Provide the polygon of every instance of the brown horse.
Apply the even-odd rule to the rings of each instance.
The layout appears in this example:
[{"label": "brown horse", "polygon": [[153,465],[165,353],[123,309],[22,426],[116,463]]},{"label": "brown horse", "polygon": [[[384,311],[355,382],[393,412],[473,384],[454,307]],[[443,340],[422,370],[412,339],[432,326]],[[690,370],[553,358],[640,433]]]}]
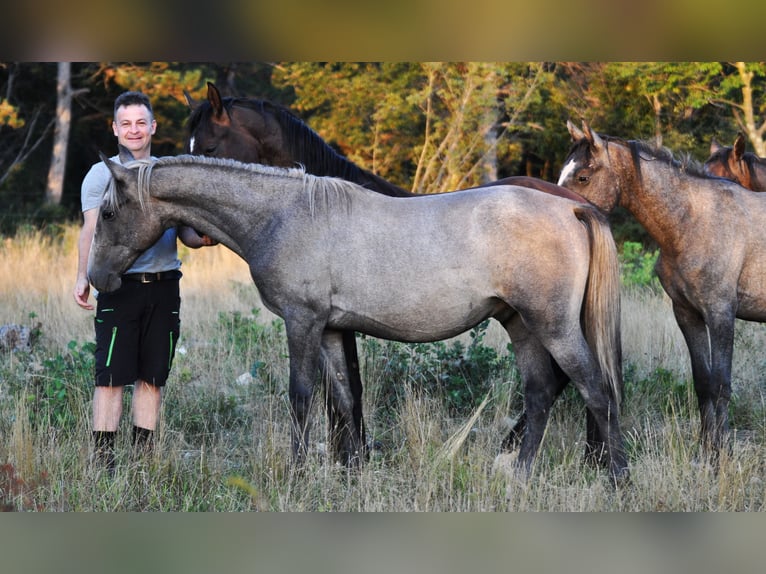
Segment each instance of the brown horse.
[{"label": "brown horse", "polygon": [[[188,153],[289,168],[299,165],[313,175],[338,177],[356,183],[381,194],[396,197],[416,197],[417,195],[365,170],[338,153],[312,129],[288,109],[268,101],[252,98],[223,97],[213,83],[208,82],[207,98],[199,103],[186,94],[187,102],[192,111],[187,123],[189,132],[186,147]],[[488,183],[483,186],[506,185],[522,186],[582,203],[587,203],[583,198],[568,189],[540,179],[522,176],[515,176]],[[361,405],[362,384],[358,371],[358,357],[355,334],[345,331],[344,338],[353,392],[359,403],[357,423],[363,428]],[[603,449],[597,428],[588,412],[586,454],[592,459]],[[511,451],[519,442],[526,426],[526,413],[522,413],[516,425],[504,442],[505,448]],[[565,388],[568,380],[565,374],[557,369],[560,378],[559,393]]]},{"label": "brown horse", "polygon": [[[286,108],[265,100],[250,98],[222,97],[216,86],[208,81],[207,99],[197,103],[186,93],[187,102],[192,111],[187,123],[189,132],[185,148],[189,154],[232,159],[247,163],[256,163],[288,168],[300,166],[313,175],[338,177],[358,184],[382,194],[397,197],[412,197],[418,195],[393,184],[356,164],[338,153],[308,125]],[[547,193],[585,203],[584,199],[571,191],[541,179],[523,176],[513,176],[482,185],[513,185],[532,188]]]},{"label": "brown horse", "polygon": [[733,146],[721,146],[716,140],[712,141],[710,151],[711,155],[706,161],[704,165],[705,172],[712,176],[722,177],[736,182],[742,186],[753,191],[761,192],[766,191],[766,159],[759,157],[753,153],[745,151],[745,138],[741,132],[735,139]]},{"label": "brown horse", "polygon": [[755,194],[728,180],[711,177],[675,160],[667,150],[658,150],[640,142],[600,136],[584,123],[582,131],[569,122],[567,126],[575,142],[564,164],[558,183],[574,190],[607,213],[619,205],[631,212],[661,248],[656,270],[662,285],[672,301],[674,314],[688,347],[701,419],[701,437],[704,446],[716,454],[728,431],[728,408],[731,392],[731,374],[735,318],[761,322],[766,321],[766,237],[762,231],[766,218],[766,196]]},{"label": "brown horse", "polygon": [[493,186],[477,190],[421,196],[405,200],[387,197],[342,179],[314,177],[302,171],[193,156],[184,156],[122,166],[103,157],[114,178],[101,206],[88,265],[88,275],[95,288],[107,292],[120,287],[122,272],[169,227],[185,223],[221,242],[246,260],[266,307],[284,319],[290,358],[290,394],[294,456],[302,461],[309,444],[309,415],[318,374],[322,376],[339,423],[333,434],[336,450],[347,463],[359,463],[365,444],[356,423],[356,401],[350,394],[341,333],[351,331],[405,342],[427,342],[453,337],[492,317],[502,324],[514,345],[524,387],[527,428],[519,453],[519,467],[527,476],[543,436],[558,385],[552,369],[551,356],[577,387],[603,438],[612,480],[627,478],[628,472],[619,424],[618,401],[621,386],[619,269],[614,242],[605,217],[592,206],[519,187]]}]

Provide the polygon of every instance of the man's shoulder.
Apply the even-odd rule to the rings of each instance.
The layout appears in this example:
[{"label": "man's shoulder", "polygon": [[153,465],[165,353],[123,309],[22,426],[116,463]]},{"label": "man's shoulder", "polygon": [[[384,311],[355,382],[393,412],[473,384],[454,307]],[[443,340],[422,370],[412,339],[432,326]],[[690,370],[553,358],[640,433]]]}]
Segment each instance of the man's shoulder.
[{"label": "man's shoulder", "polygon": [[[86,174],[84,180],[92,179],[96,178],[98,179],[109,178],[109,171],[107,165],[102,161],[94,163]],[[119,163],[119,156],[116,155],[108,159]]]}]

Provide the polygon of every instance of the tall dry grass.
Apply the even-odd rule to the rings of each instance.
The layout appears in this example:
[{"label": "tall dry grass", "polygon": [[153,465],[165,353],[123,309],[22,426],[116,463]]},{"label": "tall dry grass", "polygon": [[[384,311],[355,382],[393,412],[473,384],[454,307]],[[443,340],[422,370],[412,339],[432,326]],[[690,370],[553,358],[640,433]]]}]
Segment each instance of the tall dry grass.
[{"label": "tall dry grass", "polygon": [[[223,247],[182,251],[182,339],[164,399],[158,447],[151,457],[134,457],[128,444],[129,418],[121,426],[116,475],[111,479],[90,463],[90,375],[75,365],[86,357],[75,351],[92,338],[92,314],[78,309],[71,294],[75,272],[77,227],[71,225],[56,240],[38,232],[4,240],[0,249],[0,324],[40,322],[43,335],[30,356],[3,351],[0,363],[0,505],[16,510],[73,511],[169,510],[374,511],[754,511],[766,509],[766,410],[764,406],[763,325],[737,324],[732,413],[737,432],[717,471],[697,450],[698,421],[685,347],[666,298],[649,291],[627,290],[623,301],[623,331],[627,386],[623,423],[633,479],[614,490],[604,472],[583,463],[584,413],[581,399],[570,389],[557,402],[531,479],[523,484],[495,462],[509,417],[518,416],[518,378],[512,370],[493,380],[485,403],[468,418],[448,413],[436,384],[430,389],[416,383],[415,372],[405,373],[394,409],[382,407],[387,356],[384,351],[365,355],[366,341],[359,340],[365,384],[365,414],[371,437],[380,445],[362,471],[351,473],[327,460],[322,449],[326,430],[322,410],[317,406],[312,433],[316,446],[303,469],[290,466],[286,344],[280,322],[262,308],[245,264]],[[65,399],[39,397],[53,375],[52,368],[73,373]],[[73,418],[64,423],[39,415],[46,400],[61,400]],[[485,342],[504,352],[507,339],[501,329],[492,326]]]}]

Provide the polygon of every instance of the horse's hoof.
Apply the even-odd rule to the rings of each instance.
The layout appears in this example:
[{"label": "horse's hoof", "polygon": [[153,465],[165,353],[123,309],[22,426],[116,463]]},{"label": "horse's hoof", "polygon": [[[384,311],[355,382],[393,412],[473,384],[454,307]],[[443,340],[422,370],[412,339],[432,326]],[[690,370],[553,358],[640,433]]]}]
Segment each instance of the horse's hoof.
[{"label": "horse's hoof", "polygon": [[630,472],[627,467],[623,467],[611,473],[611,480],[612,484],[616,487],[623,487],[627,486],[630,482]]}]

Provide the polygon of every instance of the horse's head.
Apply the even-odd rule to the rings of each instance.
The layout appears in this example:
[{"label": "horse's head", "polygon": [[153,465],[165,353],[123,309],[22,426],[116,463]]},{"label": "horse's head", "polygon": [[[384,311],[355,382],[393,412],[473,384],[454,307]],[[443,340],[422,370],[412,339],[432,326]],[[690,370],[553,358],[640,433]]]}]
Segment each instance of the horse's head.
[{"label": "horse's head", "polygon": [[223,98],[214,84],[208,82],[207,99],[198,104],[187,97],[192,113],[188,121],[189,135],[186,145],[186,153],[211,157],[234,159],[246,163],[260,163],[270,165],[293,166],[276,155],[275,150],[281,147],[281,131],[272,118],[264,110],[253,103],[259,100],[236,100],[230,97]]},{"label": "horse's head", "polygon": [[745,150],[745,141],[744,136],[741,132],[735,139],[733,146],[722,146],[713,138],[710,150],[711,155],[706,161],[704,165],[705,173],[712,176],[726,178],[752,190],[751,177]]},{"label": "horse's head", "polygon": [[150,163],[137,161],[125,167],[99,154],[111,173],[112,178],[100,206],[88,263],[88,276],[91,283],[98,291],[109,292],[120,287],[122,274],[130,267],[140,254],[156,242],[162,234],[164,229],[158,215],[146,206],[148,192],[144,188],[149,186],[143,180],[150,172]]},{"label": "horse's head", "polygon": [[607,148],[608,144],[584,122],[582,131],[571,122],[567,121],[567,126],[574,143],[565,161],[559,178],[558,185],[565,187],[577,193],[604,211],[609,212],[616,207],[620,199],[618,178],[612,165],[612,158]]}]

